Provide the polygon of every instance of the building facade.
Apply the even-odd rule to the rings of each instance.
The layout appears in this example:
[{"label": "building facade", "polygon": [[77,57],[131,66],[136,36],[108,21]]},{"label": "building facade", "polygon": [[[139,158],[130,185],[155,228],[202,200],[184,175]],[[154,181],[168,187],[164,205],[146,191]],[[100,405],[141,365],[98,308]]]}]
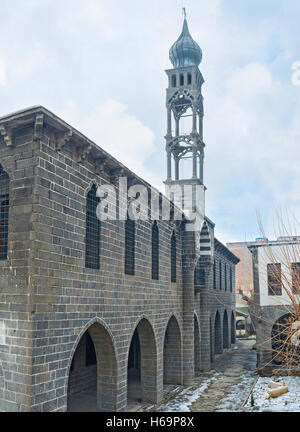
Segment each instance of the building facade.
[{"label": "building facade", "polygon": [[235,242],[233,243],[227,243],[226,245],[230,251],[239,258],[239,262],[236,267],[236,284],[235,288],[236,292],[236,307],[242,312],[248,313],[248,304],[246,298],[251,298],[253,294],[253,280],[252,261],[252,257],[251,253],[248,248],[248,245],[251,245],[256,242]]},{"label": "building facade", "polygon": [[[0,188],[1,192],[0,261],[0,411],[59,411],[76,410],[76,397],[101,411],[125,411],[132,399],[155,405],[162,400],[165,384],[190,385],[196,372],[209,370],[216,355],[235,342],[235,266],[239,259],[214,237],[214,224],[204,215],[203,144],[200,126],[192,131],[188,147],[194,154],[193,167],[198,162],[199,171],[192,173],[192,183],[200,186],[200,191],[199,229],[189,230],[191,222],[186,217],[183,207],[171,204],[171,218],[165,221],[161,216],[163,203],[170,201],[157,191],[159,210],[156,220],[149,218],[133,220],[126,214],[113,220],[99,221],[96,212],[101,200],[97,192],[99,186],[113,186],[117,197],[110,202],[120,216],[121,210],[133,200],[127,193],[131,186],[141,185],[151,190],[150,185],[74,128],[43,107],[38,106],[0,118]],[[198,103],[194,110],[189,87],[199,78],[200,54],[188,31],[185,19],[182,33],[172,50],[176,73],[179,78],[175,83],[178,98],[184,91],[186,105],[192,107],[194,118],[202,119],[202,98],[197,80]],[[167,116],[179,107],[171,101]],[[126,194],[119,178],[126,179]],[[180,219],[173,218],[174,210],[180,213]],[[148,197],[145,213],[149,211],[150,201]],[[167,146],[167,156],[170,164],[170,150]]]},{"label": "building facade", "polygon": [[253,266],[254,296],[249,304],[251,317],[256,329],[256,342],[258,371],[262,375],[272,375],[276,369],[299,366],[299,353],[298,343],[294,341],[298,328],[293,328],[293,322],[298,320],[297,312],[299,303],[300,283],[300,237],[282,237],[277,240],[256,242],[248,247],[252,254]]}]

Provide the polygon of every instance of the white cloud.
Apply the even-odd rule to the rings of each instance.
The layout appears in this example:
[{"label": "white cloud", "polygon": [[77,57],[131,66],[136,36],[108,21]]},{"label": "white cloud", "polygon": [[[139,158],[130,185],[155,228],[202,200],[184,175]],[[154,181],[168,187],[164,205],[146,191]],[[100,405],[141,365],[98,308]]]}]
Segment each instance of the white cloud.
[{"label": "white cloud", "polygon": [[84,32],[94,32],[99,38],[98,42],[102,42],[101,37],[106,41],[116,40],[120,34],[120,30],[124,30],[122,23],[122,9],[112,2],[102,2],[98,0],[85,0],[84,2],[81,0],[65,0],[58,4],[57,24],[58,28],[64,32],[67,32],[76,36],[82,38],[81,28],[84,28]]},{"label": "white cloud", "polygon": [[[256,208],[264,212],[270,212],[270,204],[274,207],[281,205],[286,206],[293,205],[296,213],[300,218],[300,195],[299,191],[300,177],[299,167],[300,163],[299,141],[300,135],[300,104],[288,79],[284,82],[273,75],[269,66],[256,62],[234,69],[230,78],[224,82],[224,91],[221,96],[209,101],[208,108],[214,112],[206,117],[207,125],[207,135],[211,138],[214,151],[209,150],[208,172],[210,201],[215,203],[210,207],[222,214],[218,221],[222,226],[223,233],[228,225],[228,234],[226,240],[230,241],[230,231],[234,235],[234,222],[239,224],[238,219],[244,220],[245,232],[257,224],[254,212]],[[266,232],[273,233],[273,228],[267,216]]]},{"label": "white cloud", "polygon": [[6,65],[4,59],[3,59],[0,54],[0,85],[5,86],[6,84]]},{"label": "white cloud", "polygon": [[17,79],[21,79],[23,80],[32,76],[42,71],[48,70],[56,67],[56,62],[55,58],[48,54],[46,47],[38,43],[37,43],[30,47],[25,53],[21,53],[19,57],[10,59],[10,67],[11,71]]},{"label": "white cloud", "polygon": [[[168,57],[168,50],[181,32],[182,18],[179,4],[174,8],[174,0],[143,2],[132,0],[125,4],[120,0],[106,2],[98,0],[44,0],[42,5],[36,0],[25,2],[2,0],[2,12],[7,17],[0,29],[0,49],[7,71],[7,85],[1,88],[0,107],[4,114],[9,110],[39,103],[48,106],[144,178],[161,188],[166,169],[164,133],[166,129],[165,94],[166,78],[163,69],[171,67]],[[257,227],[255,209],[259,208],[269,214],[270,206],[292,204],[299,208],[300,192],[299,157],[300,125],[300,87],[291,84],[291,65],[299,59],[299,0],[278,0],[276,8],[272,7],[271,2],[245,1],[242,6],[236,1],[214,0],[185,0],[190,32],[203,50],[203,59],[200,68],[205,80],[203,88],[205,117],[204,122],[204,134],[206,145],[205,172],[207,211],[226,240],[244,238],[244,233],[253,233]],[[0,70],[0,84],[5,83],[5,72],[5,67]],[[69,99],[77,101],[62,108],[64,101]]]},{"label": "white cloud", "polygon": [[73,101],[68,101],[61,114],[61,116],[91,139],[98,145],[112,155],[122,163],[130,168],[135,173],[149,181],[158,183],[152,171],[145,167],[145,160],[152,154],[155,149],[154,144],[154,134],[150,128],[142,123],[135,115],[128,112],[128,107],[121,102],[111,99],[93,109],[93,111],[85,115],[81,114],[78,104]]}]

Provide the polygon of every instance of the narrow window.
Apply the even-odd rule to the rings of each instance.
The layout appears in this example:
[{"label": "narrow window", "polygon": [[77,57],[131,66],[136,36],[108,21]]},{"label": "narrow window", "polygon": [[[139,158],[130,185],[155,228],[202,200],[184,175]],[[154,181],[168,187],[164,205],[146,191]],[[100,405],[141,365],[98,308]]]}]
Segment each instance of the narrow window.
[{"label": "narrow window", "polygon": [[8,229],[9,207],[9,177],[7,173],[3,169],[0,164],[0,260],[7,260],[8,244]]},{"label": "narrow window", "polygon": [[171,282],[176,282],[176,239],[175,232],[173,232],[171,239]]},{"label": "narrow window", "polygon": [[222,265],[220,260],[219,265],[219,289],[222,290]]},{"label": "narrow window", "polygon": [[184,75],[182,74],[180,74],[180,86],[183,86],[184,84]]},{"label": "narrow window", "polygon": [[97,190],[96,185],[93,185],[90,191],[88,192],[86,202],[86,247],[85,264],[86,268],[99,269],[99,263],[100,241],[100,222],[96,214],[96,209],[98,204],[100,200],[96,195]]},{"label": "narrow window", "polygon": [[213,269],[213,286],[215,290],[216,288],[216,260],[214,260]]},{"label": "narrow window", "polygon": [[230,266],[230,292],[233,292],[233,283],[232,270],[232,266]]},{"label": "narrow window", "polygon": [[156,220],[152,226],[152,279],[157,280],[159,279],[159,235],[158,228]]},{"label": "narrow window", "polygon": [[292,288],[293,294],[299,294],[300,292],[300,263],[292,263]]},{"label": "narrow window", "polygon": [[268,264],[267,266],[268,282],[268,295],[272,296],[275,295],[282,295],[281,276],[281,266],[280,262],[275,264]]},{"label": "narrow window", "polygon": [[191,85],[192,83],[192,76],[189,72],[187,78],[188,76],[188,85]]},{"label": "narrow window", "polygon": [[130,275],[134,275],[135,259],[135,221],[133,220],[127,215],[127,218],[125,222],[125,274]]},{"label": "narrow window", "polygon": [[224,273],[225,284],[225,291],[227,291],[227,267],[226,262],[224,266],[225,272],[224,271],[225,275]]},{"label": "narrow window", "polygon": [[172,87],[176,87],[176,75],[172,75]]}]

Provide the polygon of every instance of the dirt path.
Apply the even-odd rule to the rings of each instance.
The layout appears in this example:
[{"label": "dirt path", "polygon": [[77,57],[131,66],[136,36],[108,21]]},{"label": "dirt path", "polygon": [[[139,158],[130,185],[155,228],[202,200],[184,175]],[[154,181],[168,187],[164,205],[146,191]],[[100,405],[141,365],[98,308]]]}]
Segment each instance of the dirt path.
[{"label": "dirt path", "polygon": [[221,356],[217,357],[214,364],[214,369],[195,378],[195,382],[193,386],[186,388],[160,409],[163,411],[189,411],[193,412],[232,411],[245,411],[245,409],[240,407],[247,396],[252,384],[257,376],[256,371],[256,351],[251,349],[255,341],[251,340],[238,340],[235,348],[227,351]]}]

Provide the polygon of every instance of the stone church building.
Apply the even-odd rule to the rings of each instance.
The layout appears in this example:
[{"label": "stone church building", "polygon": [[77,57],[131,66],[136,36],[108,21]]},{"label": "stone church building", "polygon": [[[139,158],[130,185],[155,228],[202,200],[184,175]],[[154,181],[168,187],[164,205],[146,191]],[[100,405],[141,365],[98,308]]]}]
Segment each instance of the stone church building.
[{"label": "stone church building", "polygon": [[[100,201],[96,190],[102,184],[118,186],[120,177],[127,177],[128,186],[140,184],[150,188],[149,184],[81,133],[40,105],[0,118],[0,345],[0,411],[61,411],[76,410],[76,401],[80,400],[101,411],[126,411],[133,400],[153,404],[160,403],[167,385],[190,385],[196,373],[209,370],[215,357],[235,343],[235,266],[239,259],[214,237],[214,223],[204,214],[205,192],[203,168],[204,146],[202,133],[203,111],[202,85],[204,81],[199,68],[203,52],[191,36],[185,18],[181,35],[169,51],[173,68],[168,70],[166,151],[167,155],[167,170],[166,187],[190,185],[200,192],[201,225],[198,230],[189,230],[183,202],[173,193],[171,209],[181,212],[181,221],[171,216],[169,220],[133,220],[129,218],[99,221],[95,212]],[[186,161],[191,162],[191,171],[186,176],[180,169]],[[191,121],[189,132],[181,128],[184,121]],[[164,196],[159,193],[160,213]]]}]

